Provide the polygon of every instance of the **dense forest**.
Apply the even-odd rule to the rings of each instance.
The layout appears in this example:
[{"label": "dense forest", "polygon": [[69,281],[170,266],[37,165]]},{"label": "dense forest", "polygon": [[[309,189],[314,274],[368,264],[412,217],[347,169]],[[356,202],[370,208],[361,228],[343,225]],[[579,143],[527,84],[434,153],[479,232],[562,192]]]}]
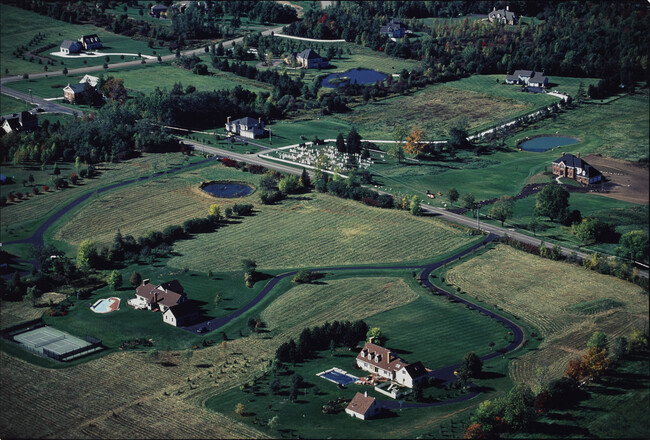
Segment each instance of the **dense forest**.
[{"label": "dense forest", "polygon": [[[521,15],[543,20],[537,25],[524,23],[514,26],[505,26],[471,19],[439,20],[430,27],[424,27],[411,19],[423,17],[452,17],[476,13],[485,14],[494,7],[505,6],[486,2],[365,2],[346,2],[322,11],[312,10],[307,12],[303,19],[285,27],[285,32],[296,36],[324,39],[342,38],[394,56],[421,60],[423,72],[435,81],[458,78],[476,73],[482,74],[511,72],[516,69],[532,69],[552,75],[602,78],[616,86],[646,80],[649,18],[644,4],[597,2],[508,2],[511,10]],[[419,38],[410,34],[395,42],[380,34],[379,28],[393,17],[401,19],[409,29],[424,32]]]}]

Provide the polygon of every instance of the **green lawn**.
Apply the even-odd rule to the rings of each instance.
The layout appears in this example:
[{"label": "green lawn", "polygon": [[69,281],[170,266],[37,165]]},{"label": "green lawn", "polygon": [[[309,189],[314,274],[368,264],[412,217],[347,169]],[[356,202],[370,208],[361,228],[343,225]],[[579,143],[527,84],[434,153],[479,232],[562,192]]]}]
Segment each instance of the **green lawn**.
[{"label": "green lawn", "polygon": [[[201,91],[208,91],[224,89],[231,89],[240,86],[257,93],[261,91],[272,91],[268,85],[236,76],[230,73],[217,72],[214,76],[204,76],[196,75],[191,72],[167,63],[150,62],[141,66],[107,70],[93,74],[97,76],[102,75],[106,77],[111,76],[123,79],[125,87],[132,93],[137,92],[148,94],[152,92],[157,88],[170,90],[177,83],[181,83],[185,89],[190,85]],[[9,84],[10,88],[27,93],[31,88],[33,95],[45,98],[51,98],[64,96],[62,90],[67,84],[79,82],[84,74],[66,76],[25,80]]]},{"label": "green lawn", "polygon": [[[254,288],[245,288],[242,273],[219,273],[210,278],[204,273],[170,269],[159,263],[148,265],[132,265],[120,271],[126,284],[116,292],[107,286],[94,292],[90,298],[82,300],[73,300],[74,304],[68,315],[59,317],[47,317],[47,323],[61,329],[82,337],[88,334],[100,338],[108,348],[117,348],[124,341],[140,338],[154,339],[156,349],[165,350],[170,349],[175,350],[186,349],[207,339],[221,342],[221,333],[214,333],[199,336],[163,322],[161,313],[135,309],[127,305],[127,299],[135,297],[135,290],[128,283],[131,273],[136,270],[145,278],[156,284],[177,279],[184,288],[188,298],[199,307],[205,319],[220,317],[231,313],[247,304],[263,287],[265,283],[257,283]],[[119,310],[104,314],[95,313],[87,306],[100,299],[114,296],[121,299]],[[214,297],[218,291],[222,296],[222,300],[217,307],[214,303]],[[237,338],[241,336],[231,329],[226,335],[231,338]],[[243,320],[239,324],[245,328]]]},{"label": "green lawn", "polygon": [[[584,217],[597,217],[606,222],[616,225],[617,232],[622,233],[637,229],[648,230],[648,206],[634,204],[595,194],[571,193],[569,200],[569,210],[578,209]],[[551,223],[545,216],[539,219],[543,225],[544,230],[537,231],[537,236],[541,238],[547,237],[555,242],[565,245],[577,246],[582,244],[571,232],[569,227],[562,226],[558,223]],[[506,224],[520,228],[527,229],[532,216],[535,205],[535,195],[514,202],[513,218],[508,220]],[[594,251],[605,252],[613,255],[618,244],[614,243],[601,243],[596,245],[590,245],[582,250],[587,251]],[[487,215],[490,207],[481,208],[481,214]],[[499,221],[488,221],[493,224],[500,225]]]},{"label": "green lawn", "polygon": [[[17,58],[12,53],[20,46],[25,45],[39,32],[44,35],[43,40],[30,46],[29,50],[55,43],[56,47],[43,53],[56,61],[54,66],[49,66],[49,70],[58,70],[66,66],[68,69],[87,66],[102,65],[105,61],[104,57],[92,58],[63,58],[50,56],[49,53],[58,51],[60,43],[65,39],[76,40],[85,34],[97,34],[105,47],[99,52],[107,53],[117,52],[153,55],[155,50],[163,54],[169,53],[166,49],[162,51],[160,47],[149,48],[145,41],[138,41],[109,32],[103,29],[90,25],[76,25],[63,22],[25,10],[3,4],[0,7],[1,25],[0,40],[2,76],[30,73],[44,72],[44,66],[35,61],[31,62]],[[120,58],[114,55],[110,57],[111,62],[117,62]]]},{"label": "green lawn", "polygon": [[18,100],[12,97],[2,94],[0,96],[0,115],[7,115],[13,113],[19,112],[32,109],[34,106],[24,101]]}]

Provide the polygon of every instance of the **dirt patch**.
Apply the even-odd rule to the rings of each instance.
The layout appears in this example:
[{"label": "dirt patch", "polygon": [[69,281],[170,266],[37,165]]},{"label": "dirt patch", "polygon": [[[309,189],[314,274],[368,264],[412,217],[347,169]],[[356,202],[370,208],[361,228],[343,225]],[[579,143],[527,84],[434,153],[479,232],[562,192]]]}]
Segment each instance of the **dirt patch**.
[{"label": "dirt patch", "polygon": [[632,203],[645,204],[649,204],[649,193],[650,173],[648,169],[634,162],[623,160],[605,157],[599,154],[594,155],[592,154],[584,157],[585,161],[599,170],[608,181],[605,184],[606,193],[595,193],[608,197]]}]

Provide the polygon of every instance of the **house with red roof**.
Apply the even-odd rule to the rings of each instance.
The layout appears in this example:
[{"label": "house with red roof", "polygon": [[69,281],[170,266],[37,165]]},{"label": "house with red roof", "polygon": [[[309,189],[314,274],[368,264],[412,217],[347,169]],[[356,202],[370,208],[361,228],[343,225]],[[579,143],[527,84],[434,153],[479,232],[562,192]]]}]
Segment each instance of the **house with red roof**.
[{"label": "house with red roof", "polygon": [[352,400],[345,409],[345,412],[353,417],[359,418],[363,420],[371,418],[377,415],[381,412],[381,407],[379,402],[373,397],[368,397],[367,392],[363,393],[357,392]]},{"label": "house with red roof", "polygon": [[369,372],[393,381],[408,388],[412,388],[415,383],[420,381],[426,377],[428,371],[420,361],[410,364],[405,361],[388,349],[375,344],[371,342],[367,342],[364,346],[356,358],[357,365],[362,369]]}]

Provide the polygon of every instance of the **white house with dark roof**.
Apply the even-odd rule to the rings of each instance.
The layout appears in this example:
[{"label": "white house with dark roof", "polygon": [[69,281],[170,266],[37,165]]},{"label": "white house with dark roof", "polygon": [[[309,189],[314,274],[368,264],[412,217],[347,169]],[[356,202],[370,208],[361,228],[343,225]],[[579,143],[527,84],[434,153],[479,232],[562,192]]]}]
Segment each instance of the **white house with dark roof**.
[{"label": "white house with dark roof", "polygon": [[323,59],[317,52],[310,48],[295,55],[296,61],[304,68],[310,69],[311,68],[320,68],[328,66],[329,62]]},{"label": "white house with dark roof", "polygon": [[79,82],[80,83],[86,83],[93,87],[96,87],[99,81],[99,78],[97,77],[86,74]]},{"label": "white house with dark roof", "polygon": [[85,50],[90,50],[101,49],[103,46],[101,41],[99,37],[95,34],[88,35],[82,35],[79,41]]},{"label": "white house with dark roof", "polygon": [[370,342],[367,342],[364,346],[356,358],[357,365],[362,369],[369,372],[393,381],[408,388],[412,388],[415,383],[420,381],[429,373],[420,361],[410,364],[405,361],[388,349]]},{"label": "white house with dark roof", "polygon": [[231,122],[229,116],[225,125],[226,131],[232,134],[252,139],[264,136],[265,132],[264,127],[264,123],[260,118],[256,119],[248,117],[241,118]]},{"label": "white house with dark roof", "polygon": [[163,322],[167,323],[174,326],[185,326],[196,322],[199,318],[199,310],[192,304],[186,301],[170,307],[163,312]]},{"label": "white house with dark roof", "polygon": [[527,86],[534,87],[538,87],[543,88],[547,86],[549,81],[543,72],[536,72],[533,70],[515,70],[513,74],[506,76],[506,84],[514,84]]},{"label": "white house with dark roof", "polygon": [[381,412],[381,407],[378,401],[373,397],[368,397],[367,392],[363,393],[357,392],[353,399],[348,405],[345,410],[346,413],[354,417],[364,420],[371,418],[377,415]]},{"label": "white house with dark roof", "polygon": [[36,116],[26,111],[21,111],[23,112],[13,114],[2,118],[0,124],[5,133],[32,131],[38,127],[38,121]]},{"label": "white house with dark roof", "polygon": [[513,25],[518,23],[519,17],[513,12],[509,10],[509,6],[506,6],[505,11],[504,9],[496,10],[495,6],[492,11],[488,14],[488,20],[491,22],[496,22],[502,24],[506,24]]},{"label": "white house with dark roof", "polygon": [[82,46],[79,42],[71,40],[65,40],[61,43],[60,48],[60,52],[66,54],[74,53],[78,53],[82,50]]},{"label": "white house with dark roof", "polygon": [[389,37],[390,38],[400,38],[404,36],[406,32],[406,29],[400,21],[393,18],[385,25],[380,28],[380,33]]}]

